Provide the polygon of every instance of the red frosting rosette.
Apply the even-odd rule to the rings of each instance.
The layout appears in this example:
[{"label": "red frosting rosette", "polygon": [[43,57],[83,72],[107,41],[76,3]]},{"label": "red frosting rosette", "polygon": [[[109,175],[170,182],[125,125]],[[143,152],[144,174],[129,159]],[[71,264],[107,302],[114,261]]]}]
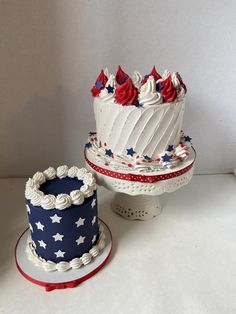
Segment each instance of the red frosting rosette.
[{"label": "red frosting rosette", "polygon": [[94,97],[98,96],[100,92],[105,86],[108,80],[102,69],[99,75],[96,80],[95,85],[92,87],[91,92]]},{"label": "red frosting rosette", "polygon": [[186,94],[187,90],[186,85],[184,83],[182,79],[182,78],[178,72],[177,71],[176,76],[178,79],[180,83],[181,87],[183,87],[183,88]]},{"label": "red frosting rosette", "polygon": [[134,105],[137,101],[138,95],[138,91],[137,89],[132,82],[133,81],[129,78],[128,78],[125,83],[124,83],[119,87],[116,89],[115,94],[115,98],[117,102],[118,103],[124,106]]},{"label": "red frosting rosette", "polygon": [[146,83],[146,82],[150,76],[154,76],[153,77],[155,81],[155,82],[163,77],[161,77],[161,76],[156,70],[155,66],[153,66],[153,68],[150,74],[145,76],[142,82],[142,85]]},{"label": "red frosting rosette", "polygon": [[172,82],[170,74],[165,80],[161,82],[161,83],[162,88],[160,92],[162,95],[165,103],[166,102],[174,102],[177,97],[177,93],[175,88]]},{"label": "red frosting rosette", "polygon": [[116,77],[115,77],[118,84],[121,85],[125,83],[129,77],[129,75],[124,72],[121,67],[122,66],[119,66],[116,74]]}]

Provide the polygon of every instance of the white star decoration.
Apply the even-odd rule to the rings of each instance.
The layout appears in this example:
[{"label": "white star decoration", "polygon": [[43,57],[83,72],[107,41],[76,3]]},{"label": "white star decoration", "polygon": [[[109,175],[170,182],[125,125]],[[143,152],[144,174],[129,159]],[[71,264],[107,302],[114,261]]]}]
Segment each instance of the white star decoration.
[{"label": "white star decoration", "polygon": [[61,217],[56,214],[54,216],[50,216],[50,218],[52,221],[52,223],[60,223],[60,220],[63,218]]},{"label": "white star decoration", "polygon": [[97,236],[95,235],[94,235],[92,241],[92,245],[95,241]]},{"label": "white star decoration", "polygon": [[43,240],[38,240],[39,244],[39,246],[44,248],[45,250],[47,245]]},{"label": "white star decoration", "polygon": [[64,235],[58,233],[52,236],[54,239],[54,241],[63,241],[63,239]]},{"label": "white star decoration", "polygon": [[91,204],[92,208],[94,208],[96,204],[96,198],[94,198]]},{"label": "white star decoration", "polygon": [[38,230],[40,230],[44,231],[44,225],[40,223],[42,222],[39,221],[35,223],[37,227]]},{"label": "white star decoration", "polygon": [[84,225],[85,218],[81,218],[81,216],[78,221],[75,222],[75,223],[77,227],[77,228],[83,225]]},{"label": "white star decoration", "polygon": [[55,254],[57,258],[62,257],[64,257],[65,252],[63,252],[60,250],[59,250],[56,252],[53,253]]},{"label": "white star decoration", "polygon": [[84,243],[84,241],[85,237],[81,236],[76,240],[77,245],[81,245],[79,244]]},{"label": "white star decoration", "polygon": [[31,213],[30,210],[30,206],[29,208],[28,204],[26,204],[26,208],[28,213],[30,214]]},{"label": "white star decoration", "polygon": [[32,232],[33,232],[33,228],[31,224],[29,222],[29,227],[31,231]]},{"label": "white star decoration", "polygon": [[94,216],[92,220],[92,224],[93,226],[96,221],[96,216]]}]

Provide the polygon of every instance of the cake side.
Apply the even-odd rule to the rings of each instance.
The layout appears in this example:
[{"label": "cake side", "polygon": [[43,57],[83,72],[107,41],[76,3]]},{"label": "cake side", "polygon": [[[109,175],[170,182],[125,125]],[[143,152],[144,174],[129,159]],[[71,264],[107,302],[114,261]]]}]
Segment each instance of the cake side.
[{"label": "cake side", "polygon": [[61,166],[56,170],[51,167],[43,172],[38,172],[31,178],[27,182],[25,191],[27,212],[31,234],[31,238],[27,247],[27,252],[30,259],[42,264],[46,270],[66,270],[70,268],[76,268],[91,261],[91,258],[96,256],[104,244],[104,237],[99,230],[99,225],[97,211],[97,206],[96,183],[92,174],[87,172],[84,168],[80,169],[73,167]]}]

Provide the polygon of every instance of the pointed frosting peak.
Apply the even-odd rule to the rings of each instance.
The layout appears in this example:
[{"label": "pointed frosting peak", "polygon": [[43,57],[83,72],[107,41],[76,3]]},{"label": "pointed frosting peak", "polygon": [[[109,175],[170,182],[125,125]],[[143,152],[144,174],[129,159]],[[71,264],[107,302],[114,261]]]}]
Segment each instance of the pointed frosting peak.
[{"label": "pointed frosting peak", "polygon": [[145,107],[147,106],[161,104],[162,102],[162,98],[161,94],[156,91],[156,84],[155,80],[153,76],[149,76],[149,77],[144,85],[142,85],[140,90],[139,97],[139,103]]},{"label": "pointed frosting peak", "polygon": [[100,92],[105,86],[108,79],[107,79],[106,75],[105,75],[103,70],[102,69],[99,75],[96,80],[95,85],[92,87],[91,92],[94,97],[98,96]]},{"label": "pointed frosting peak", "polygon": [[183,88],[186,94],[187,90],[186,85],[184,83],[182,79],[182,78],[178,72],[177,71],[176,75],[180,83],[181,87],[183,87]]},{"label": "pointed frosting peak", "polygon": [[161,93],[163,97],[165,102],[174,102],[177,97],[177,93],[175,88],[172,82],[172,79],[170,74],[166,79],[161,82],[162,87],[161,92]]},{"label": "pointed frosting peak", "polygon": [[138,92],[137,88],[135,87],[130,78],[128,78],[125,82],[116,89],[115,94],[115,98],[117,102],[118,103],[124,106],[134,105],[137,102]]},{"label": "pointed frosting peak", "polygon": [[109,67],[105,67],[104,71],[103,69],[105,75],[107,78],[108,80],[111,74],[108,68]]},{"label": "pointed frosting peak", "polygon": [[129,77],[129,75],[125,73],[121,67],[122,66],[119,66],[116,74],[116,77],[115,77],[118,84],[121,85],[126,82],[126,81]]},{"label": "pointed frosting peak", "polygon": [[142,76],[139,71],[135,70],[132,76],[132,80],[135,86],[135,87],[139,89],[141,87],[143,78],[142,77]]},{"label": "pointed frosting peak", "polygon": [[161,79],[161,75],[156,71],[156,69],[155,65],[154,65],[152,70],[150,74],[152,77],[153,75],[154,80],[156,81],[160,79]]}]

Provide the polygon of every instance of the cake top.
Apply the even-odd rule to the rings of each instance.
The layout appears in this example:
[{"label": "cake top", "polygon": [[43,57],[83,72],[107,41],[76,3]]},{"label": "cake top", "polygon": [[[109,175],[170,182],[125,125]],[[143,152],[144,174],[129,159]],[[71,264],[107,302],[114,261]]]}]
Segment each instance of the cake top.
[{"label": "cake top", "polygon": [[88,172],[86,168],[79,168],[74,166],[70,168],[66,164],[55,169],[51,167],[42,172],[36,172],[33,177],[28,179],[25,190],[25,198],[30,201],[33,206],[39,206],[47,210],[55,209],[62,210],[66,209],[73,205],[81,205],[85,200],[87,198],[93,195],[96,188],[96,182],[93,174]]},{"label": "cake top", "polygon": [[116,75],[111,74],[107,68],[101,71],[94,85],[91,90],[93,97],[98,97],[105,102],[109,101],[124,106],[129,106],[144,107],[180,101],[184,99],[187,89],[179,73],[175,72],[171,73],[166,69],[162,75],[159,74],[154,66],[152,70],[149,74],[142,76],[139,71],[134,71],[133,75],[131,76],[124,72],[120,65],[119,65]]}]

